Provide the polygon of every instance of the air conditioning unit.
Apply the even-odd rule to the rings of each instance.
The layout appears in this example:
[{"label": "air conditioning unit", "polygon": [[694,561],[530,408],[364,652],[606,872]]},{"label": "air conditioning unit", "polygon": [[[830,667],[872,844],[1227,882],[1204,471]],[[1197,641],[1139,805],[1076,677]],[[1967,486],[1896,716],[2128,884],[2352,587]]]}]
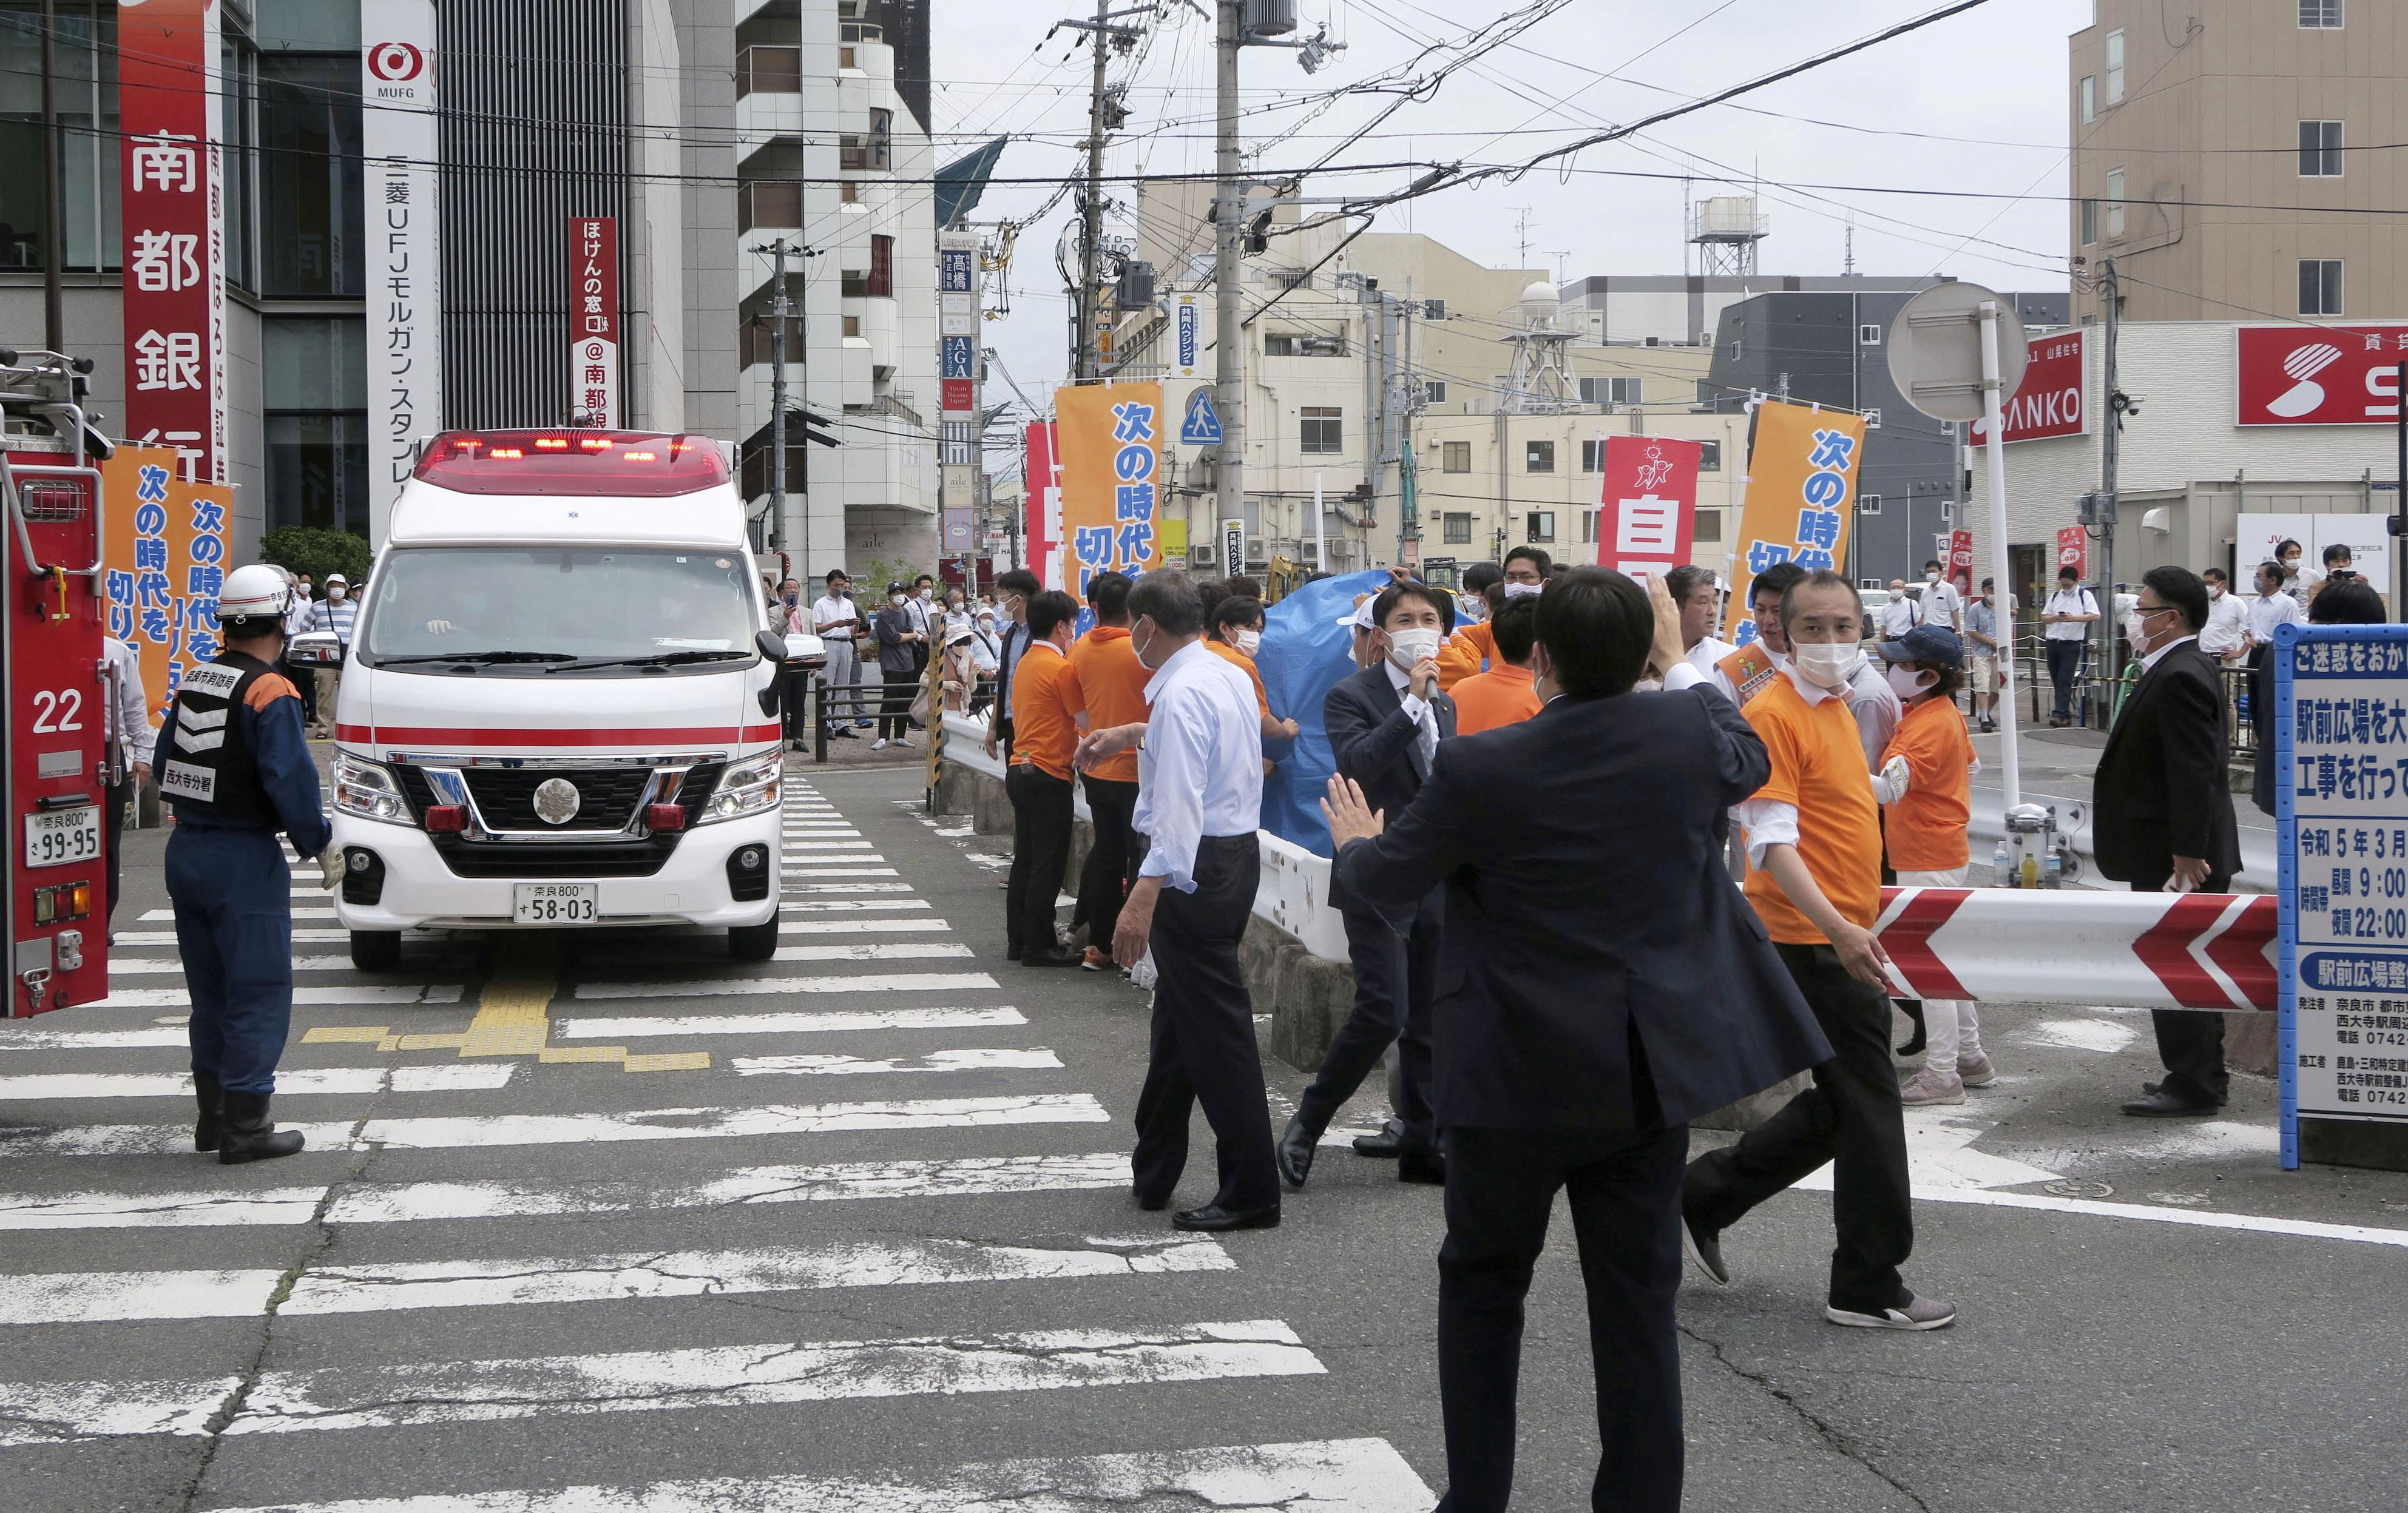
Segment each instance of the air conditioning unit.
[{"label": "air conditioning unit", "polygon": [[1190,563],[1193,567],[1209,569],[1216,567],[1220,563],[1215,546],[1191,546],[1190,552]]},{"label": "air conditioning unit", "polygon": [[1263,540],[1255,536],[1245,537],[1244,555],[1250,564],[1268,560]]}]

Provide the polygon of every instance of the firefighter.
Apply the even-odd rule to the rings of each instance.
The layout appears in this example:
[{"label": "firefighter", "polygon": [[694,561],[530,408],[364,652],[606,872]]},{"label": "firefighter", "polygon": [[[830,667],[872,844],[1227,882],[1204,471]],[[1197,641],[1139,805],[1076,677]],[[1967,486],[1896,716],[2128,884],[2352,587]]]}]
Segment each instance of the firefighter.
[{"label": "firefighter", "polygon": [[229,1165],[289,1155],[303,1148],[301,1132],[276,1132],[268,1113],[274,1073],[288,1034],[292,997],[290,873],[276,832],[285,831],[298,854],[318,859],[326,888],[340,880],[339,852],[333,850],[296,688],[276,669],[292,589],[280,568],[253,564],[227,576],[217,605],[226,649],[215,661],[185,674],[158,736],[157,782],[175,817],[165,869],[191,1002],[189,1031],[196,1101],[195,1148]]}]

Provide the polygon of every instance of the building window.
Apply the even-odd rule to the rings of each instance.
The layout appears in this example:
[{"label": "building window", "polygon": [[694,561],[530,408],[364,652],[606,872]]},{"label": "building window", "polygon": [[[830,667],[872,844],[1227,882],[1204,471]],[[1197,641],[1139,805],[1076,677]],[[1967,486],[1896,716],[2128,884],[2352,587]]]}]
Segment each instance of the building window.
[{"label": "building window", "polygon": [[2310,316],[2339,316],[2343,314],[2343,264],[2341,260],[2309,260],[2299,262],[2299,314]]},{"label": "building window", "polygon": [[2337,121],[2303,121],[2299,123],[2299,172],[2300,177],[2326,177],[2338,178],[2343,176],[2344,122]]},{"label": "building window", "polygon": [[2121,239],[2125,232],[2125,170],[2116,167],[2107,174],[2106,216],[2105,236],[2110,240]]},{"label": "building window", "polygon": [[1448,386],[1445,380],[1426,380],[1425,393],[1426,402],[1429,404],[1444,404],[1447,400]]},{"label": "building window", "polygon": [[846,205],[860,204],[860,181],[850,179],[839,180],[839,202]]},{"label": "building window", "polygon": [[1526,473],[1551,473],[1555,471],[1555,443],[1551,441],[1527,441],[1526,445]]},{"label": "building window", "polygon": [[857,315],[847,314],[841,317],[841,324],[842,335],[848,339],[856,339],[862,336],[861,318]]},{"label": "building window", "polygon": [[2110,106],[2122,102],[2125,93],[2125,33],[2119,30],[2109,34],[2106,39],[2105,97]]},{"label": "building window", "polygon": [[2080,243],[2086,246],[2095,245],[2099,238],[2099,201],[2094,198],[2085,198],[2079,202]]},{"label": "building window", "polygon": [[1694,513],[1693,540],[1700,542],[1718,542],[1722,540],[1722,511],[1713,508],[1698,508]]},{"label": "building window", "polygon": [[1441,444],[1441,472],[1449,474],[1469,474],[1471,470],[1471,447],[1469,441],[1446,441]]},{"label": "building window", "polygon": [[742,50],[738,57],[737,93],[739,99],[756,92],[798,93],[801,89],[801,49],[790,46],[756,46]]},{"label": "building window", "polygon": [[1635,377],[1584,377],[1578,379],[1581,403],[1617,406],[1640,403],[1641,393],[1641,379]]},{"label": "building window", "polygon": [[868,151],[866,138],[858,134],[841,134],[839,137],[839,169],[847,171],[857,171],[868,167]]},{"label": "building window", "polygon": [[2086,124],[2094,122],[2097,113],[2097,76],[2085,76],[2080,79],[2078,92],[2081,121]]},{"label": "building window", "polygon": [[1446,302],[1441,298],[1424,301],[1423,311],[1425,319],[1431,321],[1443,321],[1448,319]]},{"label": "building window", "polygon": [[1880,494],[1859,494],[1857,511],[1858,515],[1876,515],[1881,513],[1883,498]]},{"label": "building window", "polygon": [[1336,407],[1303,407],[1300,412],[1300,451],[1309,454],[1336,454],[1343,451],[1342,410]]},{"label": "building window", "polygon": [[838,51],[839,69],[853,70],[858,67],[856,49],[850,46],[842,46]]},{"label": "building window", "polygon": [[1442,515],[1442,540],[1444,544],[1455,545],[1469,544],[1472,538],[1471,523],[1472,516],[1467,512],[1449,512]]},{"label": "building window", "polygon": [[271,317],[262,321],[264,427],[267,527],[300,526],[366,534],[368,529],[368,426],[364,324],[358,317]]},{"label": "building window", "polygon": [[1700,441],[1699,472],[1720,471],[1722,464],[1722,442],[1716,438]]},{"label": "building window", "polygon": [[360,68],[355,58],[265,53],[257,57],[257,159],[247,175],[257,183],[259,291],[263,294],[304,297],[355,296],[365,293],[365,240],[355,229],[363,223]]},{"label": "building window", "polygon": [[1348,345],[1343,335],[1327,335],[1291,332],[1265,334],[1265,356],[1297,357],[1346,357]]},{"label": "building window", "polygon": [[1598,520],[1600,511],[1594,509],[1584,509],[1582,513],[1582,543],[1593,545],[1598,541]]},{"label": "building window", "polygon": [[802,226],[803,185],[796,180],[753,180],[738,186],[739,233],[749,233],[758,227],[786,228]]},{"label": "building window", "polygon": [[1535,544],[1552,544],[1555,538],[1555,512],[1552,510],[1532,510],[1526,513],[1526,541]]},{"label": "building window", "polygon": [[873,235],[870,238],[871,260],[867,281],[867,293],[873,297],[892,297],[894,293],[893,281],[893,251],[896,239],[890,236]]},{"label": "building window", "polygon": [[1883,338],[1883,329],[1878,323],[1864,323],[1859,326],[1859,346],[1872,347],[1881,346]]},{"label": "building window", "polygon": [[2344,24],[2344,0],[2300,0],[2299,14],[2299,26],[2304,29],[2341,29]]},{"label": "building window", "polygon": [[1602,440],[1585,440],[1581,443],[1581,470],[1584,474],[1601,471],[1601,461],[1605,444]]}]

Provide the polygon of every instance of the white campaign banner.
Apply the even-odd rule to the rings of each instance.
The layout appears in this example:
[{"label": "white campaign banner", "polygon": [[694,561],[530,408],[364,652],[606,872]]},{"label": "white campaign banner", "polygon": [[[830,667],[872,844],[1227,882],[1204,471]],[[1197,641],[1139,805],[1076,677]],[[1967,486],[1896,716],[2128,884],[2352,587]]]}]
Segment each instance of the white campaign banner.
[{"label": "white campaign banner", "polygon": [[438,242],[436,20],[433,0],[361,0],[364,185],[366,250],[370,450],[370,542],[380,547],[394,500],[413,468],[415,441],[441,428],[442,366]]}]

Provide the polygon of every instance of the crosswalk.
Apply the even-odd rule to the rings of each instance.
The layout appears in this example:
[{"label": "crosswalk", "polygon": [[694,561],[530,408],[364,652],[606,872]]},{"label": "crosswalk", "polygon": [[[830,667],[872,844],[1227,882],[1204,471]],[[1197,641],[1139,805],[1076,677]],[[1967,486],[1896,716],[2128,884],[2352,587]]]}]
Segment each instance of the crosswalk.
[{"label": "crosswalk", "polygon": [[[738,1507],[767,1513],[1230,1508],[1419,1513],[1436,1497],[1388,1440],[1362,1436],[1225,1444],[1197,1424],[1241,1420],[1276,1380],[1324,1377],[1332,1363],[1244,1277],[1257,1239],[1183,1235],[1128,1202],[1127,1089],[1077,1078],[1077,1025],[960,937],[894,849],[921,844],[882,797],[833,802],[811,781],[788,783],[780,946],[768,963],[731,963],[713,936],[574,935],[530,967],[522,941],[432,936],[407,945],[404,973],[375,979],[352,972],[314,871],[294,868],[296,1010],[276,1111],[309,1146],[289,1161],[227,1169],[191,1153],[184,992],[167,910],[146,910],[119,934],[108,999],[0,1030],[0,1474],[15,1454],[115,1456],[130,1442],[208,1445],[209,1470],[190,1507],[257,1513],[681,1513]],[[901,1463],[881,1471],[821,1454],[827,1415],[875,1403]],[[523,1447],[606,1414],[625,1454],[593,1469]],[[224,1330],[249,1321],[258,1344],[213,1355],[157,1347],[161,1330]],[[1014,1425],[1025,1395],[1049,1430],[1028,1448],[1008,1427],[966,1436],[961,1424]],[[254,1485],[238,1467],[308,1466]],[[489,1016],[523,1038],[474,1031]]]}]

